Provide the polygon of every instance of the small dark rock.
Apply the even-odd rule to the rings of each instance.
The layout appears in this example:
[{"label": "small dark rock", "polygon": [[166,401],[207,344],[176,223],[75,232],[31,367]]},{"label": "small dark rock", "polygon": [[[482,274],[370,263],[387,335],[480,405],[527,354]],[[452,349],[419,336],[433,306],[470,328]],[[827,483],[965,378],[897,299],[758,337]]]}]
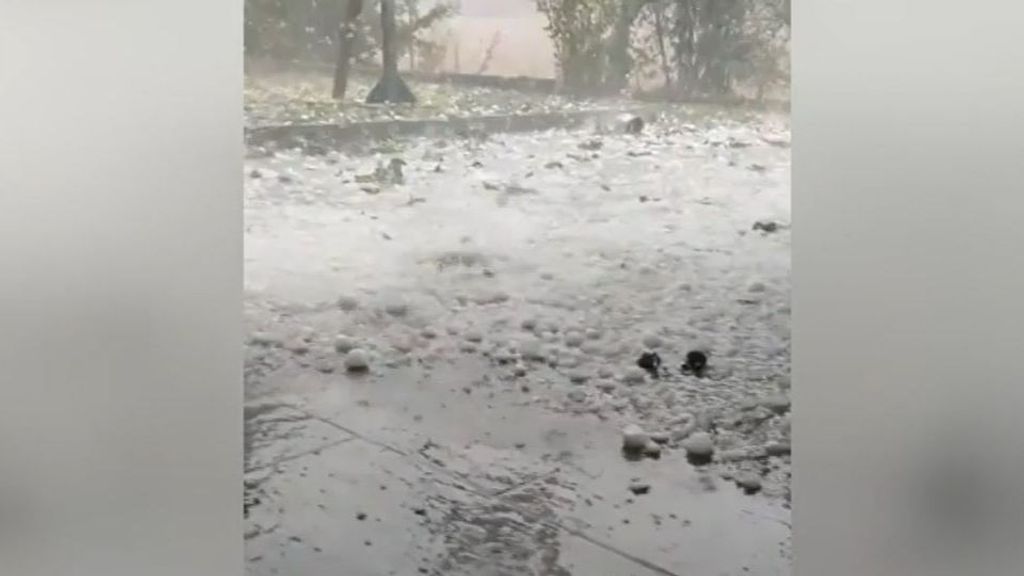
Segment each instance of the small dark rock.
[{"label": "small dark rock", "polygon": [[516,185],[506,185],[504,191],[505,193],[512,196],[531,195],[535,195],[539,192],[535,189]]},{"label": "small dark rock", "polygon": [[649,493],[651,488],[649,484],[639,483],[634,483],[629,486],[629,490],[635,495],[644,495]]},{"label": "small dark rock", "polygon": [[764,221],[757,221],[752,225],[752,230],[757,231],[761,231],[765,233],[773,233],[777,231],[779,227],[778,223],[771,221],[766,220]]},{"label": "small dark rock", "polygon": [[685,363],[681,367],[683,373],[701,376],[706,369],[708,360],[706,353],[698,350],[687,352]]},{"label": "small dark rock", "polygon": [[637,366],[652,374],[656,374],[662,363],[660,356],[656,353],[652,352],[644,352],[637,361]]},{"label": "small dark rock", "polygon": [[634,116],[627,121],[625,125],[625,130],[627,134],[640,134],[643,130],[645,126],[644,120],[638,116]]},{"label": "small dark rock", "polygon": [[400,184],[405,182],[403,167],[408,164],[401,158],[392,158],[389,163],[390,174],[392,182]]}]

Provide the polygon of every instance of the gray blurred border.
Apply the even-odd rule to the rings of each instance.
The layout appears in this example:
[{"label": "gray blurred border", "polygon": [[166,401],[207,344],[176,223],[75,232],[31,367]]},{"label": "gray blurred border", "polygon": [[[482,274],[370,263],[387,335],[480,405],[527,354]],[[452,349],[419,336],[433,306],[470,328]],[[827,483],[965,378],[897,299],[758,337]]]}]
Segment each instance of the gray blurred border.
[{"label": "gray blurred border", "polygon": [[794,196],[794,518],[795,576],[1021,574],[1024,526],[1024,447],[1020,425],[1024,396],[1024,176],[1024,74],[1019,25],[1024,19],[1024,6],[1014,2],[796,1],[793,65]]},{"label": "gray blurred border", "polygon": [[241,287],[242,283],[241,174],[242,1],[4,0],[0,11],[0,367],[0,573],[14,575],[229,575],[242,573]]}]

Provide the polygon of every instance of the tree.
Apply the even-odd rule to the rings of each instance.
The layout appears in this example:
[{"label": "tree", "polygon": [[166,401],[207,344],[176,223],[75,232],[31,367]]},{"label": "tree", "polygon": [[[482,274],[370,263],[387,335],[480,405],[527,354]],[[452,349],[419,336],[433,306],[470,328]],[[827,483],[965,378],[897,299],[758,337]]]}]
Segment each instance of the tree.
[{"label": "tree", "polygon": [[658,53],[660,60],[661,70],[664,77],[664,89],[666,95],[672,92],[673,86],[673,75],[666,43],[666,38],[667,34],[665,13],[661,6],[655,5],[653,19],[654,34]]},{"label": "tree", "polygon": [[673,5],[671,0],[652,0],[646,3],[637,19],[630,48],[632,69],[630,70],[631,76],[640,81],[661,79],[663,95],[670,95],[674,87],[675,72],[672,59],[670,34],[672,25]]},{"label": "tree", "polygon": [[622,0],[615,16],[613,27],[606,49],[608,60],[608,69],[605,76],[605,87],[611,91],[619,91],[626,87],[629,75],[633,67],[633,63],[630,53],[631,38],[634,24],[646,5],[653,0]]},{"label": "tree", "polygon": [[654,0],[536,0],[538,8],[548,19],[547,29],[554,43],[564,86],[569,91],[579,93],[617,93],[627,86],[629,75],[633,67],[633,60],[630,53],[633,27],[644,7]]},{"label": "tree", "polygon": [[621,0],[536,0],[539,11],[545,15],[548,21],[546,28],[553,41],[563,88],[571,92],[581,94],[600,92],[606,89],[606,76],[608,69],[608,55],[605,47],[620,12]]},{"label": "tree", "polygon": [[[342,73],[345,65],[341,53],[346,50],[350,64],[379,62],[382,39],[379,0],[245,0],[245,58],[269,58],[273,60],[328,63],[335,68],[342,61]],[[415,46],[417,67],[428,56],[434,61],[438,60],[437,52],[445,47],[428,38],[426,33],[457,12],[454,0],[432,0],[428,3],[418,0],[403,0],[395,6],[397,18],[398,54],[410,53]],[[348,28],[350,34],[344,37],[341,28]],[[430,9],[421,9],[428,4]]]},{"label": "tree", "polygon": [[689,97],[730,97],[757,85],[759,92],[765,83],[788,77],[784,61],[788,58],[788,34],[791,0],[536,0],[538,8],[548,19],[547,30],[554,44],[563,87],[576,94],[615,93],[626,87],[630,78],[640,80],[663,76],[666,95]]},{"label": "tree", "polygon": [[339,100],[344,98],[346,92],[352,54],[352,48],[356,33],[356,22],[363,9],[363,0],[338,0],[344,4],[342,21],[338,31],[338,55],[335,70],[332,97]]},{"label": "tree", "polygon": [[[419,17],[419,4],[418,0],[404,0],[404,6],[407,26],[412,28]],[[409,69],[416,69],[416,44],[413,37],[405,46],[409,61]]]},{"label": "tree", "polygon": [[367,98],[367,103],[413,103],[416,99],[412,92],[399,74],[398,65],[398,42],[396,20],[395,0],[381,0],[382,51],[382,76]]}]

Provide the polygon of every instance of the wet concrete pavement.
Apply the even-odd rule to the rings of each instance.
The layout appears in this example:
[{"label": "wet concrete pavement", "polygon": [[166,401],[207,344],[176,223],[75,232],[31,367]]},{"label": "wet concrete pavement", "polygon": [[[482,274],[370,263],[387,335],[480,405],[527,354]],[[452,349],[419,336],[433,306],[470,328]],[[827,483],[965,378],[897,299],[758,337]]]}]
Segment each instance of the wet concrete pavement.
[{"label": "wet concrete pavement", "polygon": [[[250,574],[332,574],[342,567],[345,574],[487,574],[605,574],[608,566],[621,566],[619,574],[788,574],[784,545],[788,535],[788,511],[767,496],[748,496],[732,483],[689,465],[679,452],[655,460],[627,461],[619,452],[618,431],[594,416],[568,416],[516,402],[513,394],[482,399],[460,392],[449,397],[447,387],[454,377],[486,373],[484,364],[465,359],[416,381],[391,374],[355,377],[318,374],[302,384],[308,392],[267,403],[253,401],[247,415],[249,494],[259,500],[249,506],[247,546]],[[650,493],[636,496],[627,489],[635,477],[650,485]]]},{"label": "wet concrete pavement", "polygon": [[[457,142],[413,141],[371,157],[280,155],[247,161],[247,317],[250,322],[246,369],[246,552],[248,574],[354,575],[789,574],[788,453],[756,451],[788,440],[788,420],[780,400],[788,385],[789,231],[751,232],[756,218],[788,223],[788,149],[775,142],[786,129],[773,124],[710,119],[702,123],[668,120],[637,138],[580,131]],[[672,433],[686,415],[713,430],[719,456],[706,467],[689,464],[677,437],[667,441],[659,458],[630,461],[620,453],[622,425],[635,422],[650,431]],[[712,371],[705,379],[679,374],[678,364],[687,349],[699,345],[711,350]],[[672,372],[657,379],[635,373],[635,357],[645,349],[657,349]],[[367,178],[374,165],[400,155],[406,163],[402,181]],[[347,372],[344,358],[352,346],[364,349],[371,363],[367,373]],[[764,490],[748,495],[733,479],[756,471]],[[643,495],[629,491],[638,482],[649,488]]]}]

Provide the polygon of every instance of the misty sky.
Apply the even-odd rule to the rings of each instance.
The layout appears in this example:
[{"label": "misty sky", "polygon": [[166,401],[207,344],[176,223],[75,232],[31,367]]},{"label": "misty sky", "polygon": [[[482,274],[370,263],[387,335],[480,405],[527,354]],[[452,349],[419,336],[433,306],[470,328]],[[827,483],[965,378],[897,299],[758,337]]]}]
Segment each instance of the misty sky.
[{"label": "misty sky", "polygon": [[461,0],[461,15],[472,17],[476,16],[491,17],[527,16],[535,13],[536,11],[534,0]]}]

